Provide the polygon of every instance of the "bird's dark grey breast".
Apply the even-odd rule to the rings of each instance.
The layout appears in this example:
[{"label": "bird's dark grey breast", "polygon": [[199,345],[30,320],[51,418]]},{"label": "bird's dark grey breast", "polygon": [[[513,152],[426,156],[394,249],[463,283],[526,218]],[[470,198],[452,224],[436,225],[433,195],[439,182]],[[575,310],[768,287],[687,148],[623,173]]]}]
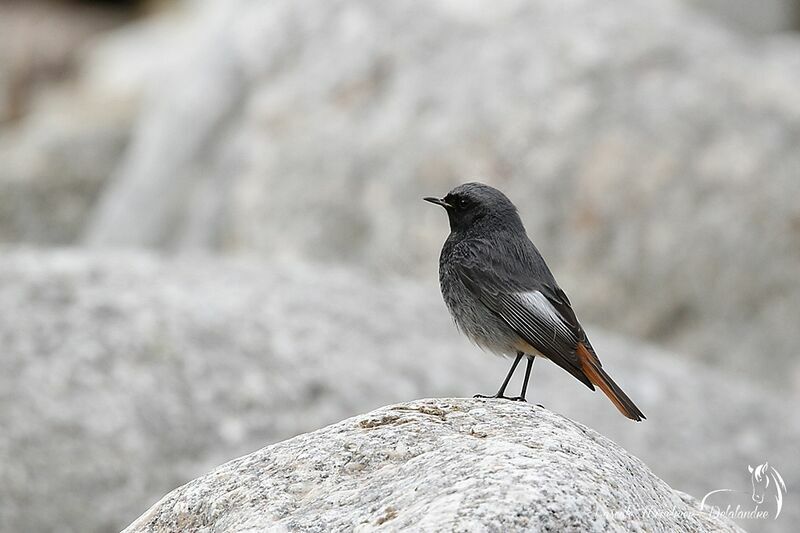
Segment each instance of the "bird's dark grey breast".
[{"label": "bird's dark grey breast", "polygon": [[521,339],[508,325],[505,321],[491,311],[466,287],[455,270],[455,265],[463,259],[463,255],[468,244],[450,236],[445,243],[440,256],[439,269],[440,288],[446,305],[458,328],[463,332],[476,344],[499,355],[512,355],[516,353]]}]

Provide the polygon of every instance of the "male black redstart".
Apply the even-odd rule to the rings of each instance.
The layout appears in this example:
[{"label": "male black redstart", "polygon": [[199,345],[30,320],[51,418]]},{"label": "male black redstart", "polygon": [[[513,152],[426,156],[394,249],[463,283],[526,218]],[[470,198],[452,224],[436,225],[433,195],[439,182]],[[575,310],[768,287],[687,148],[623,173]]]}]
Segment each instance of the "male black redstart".
[{"label": "male black redstart", "polygon": [[[440,286],[444,300],[458,327],[476,344],[496,354],[516,357],[498,392],[492,396],[475,395],[481,398],[499,398],[524,401],[534,359],[538,355],[551,360],[593,390],[595,385],[603,391],[623,415],[635,421],[645,419],[644,415],[604,370],[573,310],[566,295],[559,286],[538,250],[528,237],[516,208],[501,191],[480,183],[468,183],[456,187],[443,198],[425,197],[426,201],[442,206],[447,210],[451,231],[441,251],[439,267]],[[522,356],[527,356],[527,366],[520,396],[508,397],[503,394]]]}]

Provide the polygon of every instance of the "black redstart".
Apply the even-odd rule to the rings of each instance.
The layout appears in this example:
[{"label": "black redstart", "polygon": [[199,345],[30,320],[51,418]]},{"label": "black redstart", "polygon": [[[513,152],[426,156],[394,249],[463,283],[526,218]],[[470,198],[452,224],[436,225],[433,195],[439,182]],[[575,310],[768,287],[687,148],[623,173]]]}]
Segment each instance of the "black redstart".
[{"label": "black redstart", "polygon": [[[530,241],[516,208],[501,191],[480,183],[466,183],[455,188],[442,198],[426,197],[426,201],[442,206],[447,210],[451,231],[441,251],[439,269],[441,291],[446,304],[458,327],[476,344],[496,354],[516,357],[498,392],[493,396],[475,395],[482,398],[500,398],[524,401],[529,378],[535,356],[541,356],[551,360],[593,390],[595,385],[603,391],[623,415],[635,421],[645,419],[644,415],[604,370],[569,302],[534,244]],[[516,368],[523,356],[527,356],[527,366],[520,396],[511,398],[503,394]]]}]

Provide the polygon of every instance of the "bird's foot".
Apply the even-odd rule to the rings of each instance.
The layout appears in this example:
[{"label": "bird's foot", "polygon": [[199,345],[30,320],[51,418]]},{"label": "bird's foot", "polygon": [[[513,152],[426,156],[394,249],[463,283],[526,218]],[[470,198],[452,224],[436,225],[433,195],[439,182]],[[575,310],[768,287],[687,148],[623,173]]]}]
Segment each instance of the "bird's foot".
[{"label": "bird's foot", "polygon": [[509,397],[501,394],[487,395],[476,394],[472,397],[483,399],[502,399],[512,401],[519,401],[526,402],[526,399],[520,396],[514,397]]}]

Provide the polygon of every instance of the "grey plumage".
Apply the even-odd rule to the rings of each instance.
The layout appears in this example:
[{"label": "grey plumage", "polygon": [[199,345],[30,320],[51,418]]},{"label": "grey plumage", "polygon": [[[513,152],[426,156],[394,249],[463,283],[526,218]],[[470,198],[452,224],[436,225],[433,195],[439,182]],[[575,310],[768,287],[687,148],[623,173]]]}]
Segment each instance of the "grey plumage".
[{"label": "grey plumage", "polygon": [[[441,251],[439,269],[441,291],[446,304],[458,327],[475,343],[496,354],[513,355],[544,356],[563,368],[591,389],[598,384],[625,415],[636,420],[645,417],[603,370],[589,341],[570,304],[538,250],[528,237],[514,204],[499,190],[480,183],[468,183],[455,188],[443,198],[425,198],[430,202],[442,205],[447,210],[451,231]],[[497,395],[502,397],[508,378]]]}]

